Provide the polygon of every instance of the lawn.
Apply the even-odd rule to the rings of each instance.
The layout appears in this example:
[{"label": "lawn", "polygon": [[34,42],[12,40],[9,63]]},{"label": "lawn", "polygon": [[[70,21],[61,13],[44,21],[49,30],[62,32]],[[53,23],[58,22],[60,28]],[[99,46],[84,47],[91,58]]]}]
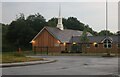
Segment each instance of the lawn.
[{"label": "lawn", "polygon": [[[42,54],[44,53],[40,54],[42,53],[37,53],[35,54],[31,51],[28,51],[20,53],[14,52],[9,52],[0,54],[0,62],[3,63],[10,63],[23,62],[35,61],[46,60],[42,58],[37,58],[27,57],[24,55],[29,55],[27,56],[32,55],[43,55],[56,56],[101,56],[101,57],[106,54],[102,53],[54,53]],[[111,54],[114,55],[116,54]]]},{"label": "lawn", "polygon": [[[23,62],[36,61],[41,61],[46,60],[42,58],[38,58],[26,57],[24,54],[20,53],[12,53],[8,52],[10,53],[2,53],[2,57],[0,58],[0,62],[5,63],[10,63]],[[1,55],[0,54],[0,56],[1,56]]]}]

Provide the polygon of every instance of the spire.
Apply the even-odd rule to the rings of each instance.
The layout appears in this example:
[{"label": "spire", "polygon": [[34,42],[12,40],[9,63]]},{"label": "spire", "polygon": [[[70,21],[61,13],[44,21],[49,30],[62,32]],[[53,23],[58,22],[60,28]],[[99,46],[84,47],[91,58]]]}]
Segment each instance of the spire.
[{"label": "spire", "polygon": [[61,7],[59,3],[59,12],[58,21],[57,28],[60,28],[58,29],[63,30],[63,27],[61,14]]}]

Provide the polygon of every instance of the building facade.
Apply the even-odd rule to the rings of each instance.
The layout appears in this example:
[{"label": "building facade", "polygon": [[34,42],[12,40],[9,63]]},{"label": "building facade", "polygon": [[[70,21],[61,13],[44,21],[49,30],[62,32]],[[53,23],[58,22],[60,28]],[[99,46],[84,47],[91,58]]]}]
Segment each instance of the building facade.
[{"label": "building facade", "polygon": [[31,42],[32,43],[33,51],[40,52],[57,53],[63,53],[61,52],[66,53],[107,53],[108,51],[112,53],[118,53],[119,49],[120,50],[119,46],[120,48],[119,41],[119,36],[107,36],[109,37],[103,36],[93,36],[89,33],[87,33],[87,37],[89,40],[90,41],[86,42],[85,43],[80,40],[81,34],[82,36],[82,31],[71,30],[67,29],[61,30],[58,28],[48,27],[44,27],[33,39]]},{"label": "building facade", "polygon": [[119,36],[94,36],[88,32],[86,33],[87,37],[89,40],[88,42],[84,42],[80,40],[80,38],[83,33],[83,31],[73,30],[68,29],[64,29],[62,22],[62,18],[59,10],[59,14],[57,27],[47,27],[47,26],[42,29],[32,40],[31,43],[32,43],[33,51],[38,52],[56,53],[63,53],[61,52],[66,53],[104,53],[109,52],[114,53],[118,53],[118,51],[120,50],[119,46],[120,48],[119,41]]}]

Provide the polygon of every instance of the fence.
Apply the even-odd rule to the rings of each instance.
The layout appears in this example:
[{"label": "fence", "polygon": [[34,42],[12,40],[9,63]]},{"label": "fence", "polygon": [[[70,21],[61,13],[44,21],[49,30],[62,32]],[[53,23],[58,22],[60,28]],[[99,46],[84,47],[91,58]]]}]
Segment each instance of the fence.
[{"label": "fence", "polygon": [[61,51],[61,47],[46,47],[48,46],[44,47],[40,47],[36,46],[34,48],[34,52],[37,53],[45,54],[52,53],[60,53]]}]

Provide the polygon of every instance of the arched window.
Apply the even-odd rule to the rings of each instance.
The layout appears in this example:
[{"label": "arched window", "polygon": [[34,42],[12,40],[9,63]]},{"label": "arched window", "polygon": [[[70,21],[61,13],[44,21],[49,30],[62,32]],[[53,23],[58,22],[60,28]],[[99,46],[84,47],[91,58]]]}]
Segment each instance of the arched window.
[{"label": "arched window", "polygon": [[111,48],[112,46],[112,41],[110,39],[106,39],[103,41],[104,47],[105,48]]}]

